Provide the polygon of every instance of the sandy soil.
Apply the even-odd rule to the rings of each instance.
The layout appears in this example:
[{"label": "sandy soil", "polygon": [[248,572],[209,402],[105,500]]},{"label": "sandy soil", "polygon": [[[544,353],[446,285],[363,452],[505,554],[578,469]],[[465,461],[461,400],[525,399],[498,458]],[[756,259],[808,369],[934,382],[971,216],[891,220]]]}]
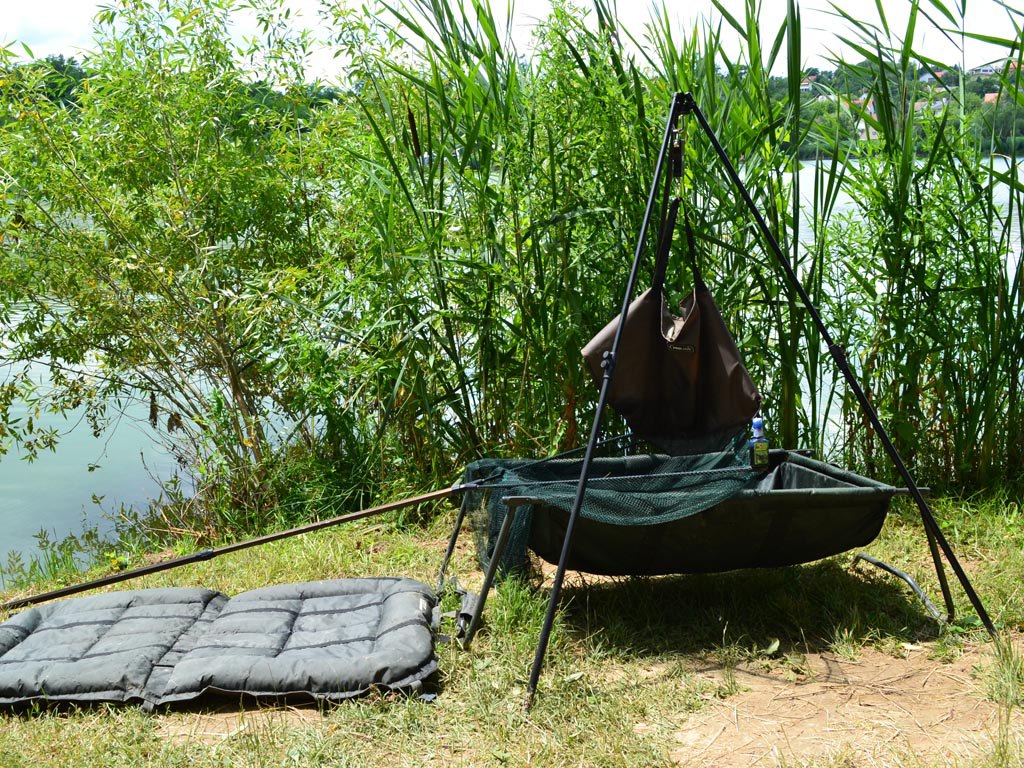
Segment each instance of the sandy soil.
[{"label": "sandy soil", "polygon": [[[791,673],[738,668],[732,671],[741,691],[688,717],[673,737],[677,745],[671,752],[672,761],[681,766],[714,766],[732,768],[820,763],[851,766],[936,765],[953,764],[989,750],[1000,734],[1000,708],[986,698],[976,670],[992,663],[988,648],[970,650],[949,664],[930,659],[927,648],[907,645],[903,659],[867,650],[852,661],[828,653],[808,655],[801,679],[793,680]],[[1002,726],[1002,734],[1016,740],[1024,733],[1024,717],[1018,709]],[[699,672],[720,684],[726,671],[710,669]]]}]

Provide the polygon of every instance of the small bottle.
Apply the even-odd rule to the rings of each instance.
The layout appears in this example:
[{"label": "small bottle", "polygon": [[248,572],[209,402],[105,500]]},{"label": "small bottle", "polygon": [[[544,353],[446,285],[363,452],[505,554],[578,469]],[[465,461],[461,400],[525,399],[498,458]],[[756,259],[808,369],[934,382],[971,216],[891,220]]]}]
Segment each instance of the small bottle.
[{"label": "small bottle", "polygon": [[766,470],[769,466],[769,445],[767,440],[764,435],[764,426],[763,419],[759,416],[755,416],[752,421],[752,429],[753,437],[749,442],[749,446],[751,467],[756,470]]}]

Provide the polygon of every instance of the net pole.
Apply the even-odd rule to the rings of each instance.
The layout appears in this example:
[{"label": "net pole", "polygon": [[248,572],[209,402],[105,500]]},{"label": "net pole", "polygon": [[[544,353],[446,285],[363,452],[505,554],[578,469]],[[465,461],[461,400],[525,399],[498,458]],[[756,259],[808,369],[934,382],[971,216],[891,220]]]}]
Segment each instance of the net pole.
[{"label": "net pole", "polygon": [[664,137],[656,163],[653,180],[639,234],[620,314],[619,324],[610,350],[606,353],[602,365],[604,373],[594,419],[582,465],[575,498],[568,520],[560,557],[543,625],[533,661],[528,685],[526,707],[531,707],[541,674],[571,548],[575,526],[581,510],[596,445],[600,436],[602,420],[615,368],[615,363],[628,311],[635,289],[648,232],[656,203],[659,184],[672,141],[674,127],[678,119],[683,113],[684,94],[676,93],[673,97],[666,122]]},{"label": "net pole", "polygon": [[447,498],[457,493],[476,487],[475,482],[437,490],[429,493],[392,502],[371,508],[238,542],[145,566],[31,596],[11,600],[0,604],[0,610],[6,611],[76,594],[89,590],[125,581],[131,579],[211,559],[226,554],[338,525],[371,517],[395,510],[431,501]]},{"label": "net pole", "polygon": [[[996,634],[994,625],[982,602],[937,522],[926,500],[848,364],[845,350],[836,343],[775,238],[713,130],[691,94],[682,94],[684,114],[692,114],[707,137],[741,198],[753,217],[772,254],[782,269],[792,290],[798,295],[840,372],[851,390],[918,507],[926,533],[940,586],[946,583],[943,565],[933,541],[945,556],[981,622],[992,637]],[[953,602],[947,586],[942,589],[949,616],[953,616]]]}]

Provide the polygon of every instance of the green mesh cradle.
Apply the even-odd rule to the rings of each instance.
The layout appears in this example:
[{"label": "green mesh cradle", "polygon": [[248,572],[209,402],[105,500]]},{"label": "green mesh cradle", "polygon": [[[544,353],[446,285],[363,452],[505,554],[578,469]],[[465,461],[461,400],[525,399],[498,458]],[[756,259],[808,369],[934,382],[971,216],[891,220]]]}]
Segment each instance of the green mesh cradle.
[{"label": "green mesh cradle", "polygon": [[[744,447],[732,451],[692,456],[645,455],[595,459],[566,568],[602,575],[650,575],[712,573],[743,568],[787,566],[812,561],[869,544],[881,531],[892,497],[899,489],[790,451],[772,450],[768,472],[754,473]],[[529,550],[550,563],[558,562],[582,464],[581,460],[536,461],[487,459],[469,465],[464,481],[490,480],[467,494],[480,564],[488,568],[508,508],[504,500],[513,497],[522,503],[500,555],[499,570],[507,572],[525,569]]]}]

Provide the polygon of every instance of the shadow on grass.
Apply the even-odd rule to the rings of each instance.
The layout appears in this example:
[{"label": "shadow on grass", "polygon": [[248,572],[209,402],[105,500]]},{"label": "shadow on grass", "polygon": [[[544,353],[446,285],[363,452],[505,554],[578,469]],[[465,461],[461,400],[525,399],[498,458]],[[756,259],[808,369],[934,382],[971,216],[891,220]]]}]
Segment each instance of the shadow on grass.
[{"label": "shadow on grass", "polygon": [[865,570],[847,568],[840,561],[828,560],[809,565],[782,568],[737,571],[724,574],[592,581],[573,579],[564,592],[565,618],[569,631],[581,639],[598,641],[619,653],[649,655],[709,652],[730,644],[762,646],[777,638],[783,651],[795,647],[806,653],[833,649],[842,642],[857,645],[887,640],[911,642],[935,638],[940,628],[903,584]]}]

